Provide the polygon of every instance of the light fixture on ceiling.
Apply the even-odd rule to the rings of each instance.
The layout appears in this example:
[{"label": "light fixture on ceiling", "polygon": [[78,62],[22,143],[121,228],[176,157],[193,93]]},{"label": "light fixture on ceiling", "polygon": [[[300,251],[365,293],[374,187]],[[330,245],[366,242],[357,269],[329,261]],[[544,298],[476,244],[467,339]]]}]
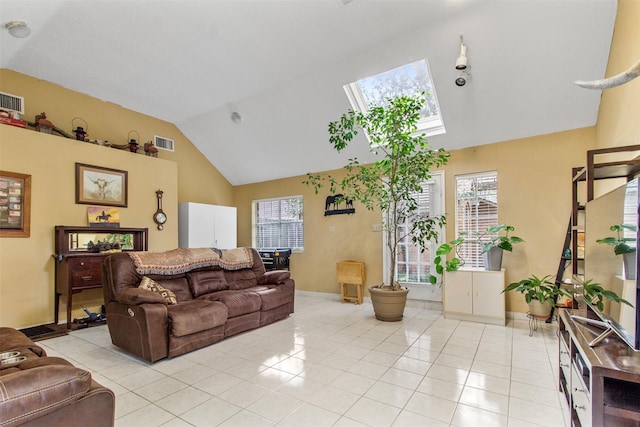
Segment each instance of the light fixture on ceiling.
[{"label": "light fixture on ceiling", "polygon": [[458,70],[464,70],[466,69],[468,64],[467,62],[467,58],[466,53],[467,49],[463,41],[463,36],[461,33],[460,38],[460,53],[458,59],[457,57],[455,68]]},{"label": "light fixture on ceiling", "polygon": [[21,21],[11,21],[5,24],[5,26],[11,35],[17,38],[24,38],[29,36],[31,31],[25,22]]},{"label": "light fixture on ceiling", "polygon": [[234,111],[235,112],[232,112],[230,117],[233,123],[234,122],[236,124],[240,124],[242,120],[242,116],[238,112]]},{"label": "light fixture on ceiling", "polygon": [[460,53],[456,61],[455,68],[459,73],[455,80],[455,84],[460,87],[465,86],[471,77],[468,63],[467,52],[467,48],[463,40],[463,36],[464,35],[460,34]]}]

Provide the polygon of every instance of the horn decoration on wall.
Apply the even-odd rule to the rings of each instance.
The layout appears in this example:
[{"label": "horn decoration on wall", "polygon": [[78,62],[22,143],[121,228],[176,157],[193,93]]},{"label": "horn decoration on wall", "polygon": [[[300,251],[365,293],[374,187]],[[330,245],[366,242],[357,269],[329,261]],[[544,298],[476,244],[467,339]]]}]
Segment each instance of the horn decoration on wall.
[{"label": "horn decoration on wall", "polygon": [[589,89],[606,89],[615,87],[627,83],[640,75],[640,60],[627,70],[617,75],[605,79],[590,81],[583,81],[579,80],[574,82],[578,86]]}]

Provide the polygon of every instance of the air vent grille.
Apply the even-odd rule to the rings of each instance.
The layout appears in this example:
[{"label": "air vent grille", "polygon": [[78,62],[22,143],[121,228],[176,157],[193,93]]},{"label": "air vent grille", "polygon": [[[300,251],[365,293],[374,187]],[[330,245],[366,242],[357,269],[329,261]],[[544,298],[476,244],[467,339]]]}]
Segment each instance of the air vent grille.
[{"label": "air vent grille", "polygon": [[19,112],[20,114],[24,114],[24,98],[19,96],[14,95],[2,92],[0,92],[0,109],[4,110],[13,111]]},{"label": "air vent grille", "polygon": [[174,140],[164,137],[156,135],[154,135],[154,144],[157,148],[169,151],[174,151]]}]

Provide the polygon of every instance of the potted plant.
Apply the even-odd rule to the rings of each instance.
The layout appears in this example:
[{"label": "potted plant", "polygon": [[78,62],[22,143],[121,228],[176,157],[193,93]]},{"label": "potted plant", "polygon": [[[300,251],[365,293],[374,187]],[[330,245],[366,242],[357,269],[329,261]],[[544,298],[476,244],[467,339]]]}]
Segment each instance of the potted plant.
[{"label": "potted plant", "polygon": [[[332,193],[340,192],[346,198],[360,202],[369,210],[379,209],[383,215],[382,227],[386,238],[386,250],[389,256],[390,265],[389,274],[383,284],[368,287],[376,316],[379,320],[397,321],[402,319],[408,291],[406,287],[400,286],[396,279],[396,258],[398,246],[402,239],[410,239],[424,251],[430,240],[436,240],[438,231],[445,223],[445,215],[430,217],[420,211],[416,195],[421,192],[421,185],[431,177],[431,169],[446,164],[450,154],[443,149],[430,150],[425,134],[416,134],[421,110],[425,101],[424,94],[411,97],[388,98],[385,106],[371,106],[366,113],[350,110],[329,125],[330,142],[338,153],[346,148],[361,129],[367,133],[370,150],[379,160],[367,165],[361,165],[357,158],[351,158],[345,168],[345,177],[339,181],[328,175],[308,174],[304,183],[315,188],[316,195],[323,182],[328,182]],[[399,225],[408,224],[405,232],[401,232]]]},{"label": "potted plant", "polygon": [[[465,241],[464,238],[458,238],[446,243],[441,244],[436,250],[436,255],[433,261],[433,265],[437,274],[442,275],[444,271],[456,271],[460,266],[464,264],[463,260],[457,256],[457,251],[455,256],[449,260],[447,260],[447,255],[458,248],[459,245]],[[430,275],[429,280],[432,285],[437,283],[437,275]]]},{"label": "potted plant", "polygon": [[503,224],[489,227],[484,232],[473,232],[472,234],[476,242],[482,245],[482,252],[485,269],[491,271],[498,271],[501,270],[503,250],[511,252],[515,244],[525,242],[522,238],[515,236],[509,234],[515,230],[514,226]]},{"label": "potted plant", "polygon": [[549,318],[552,306],[559,295],[569,295],[568,291],[562,289],[551,280],[552,276],[548,275],[541,278],[534,275],[530,277],[510,284],[501,292],[514,291],[519,292],[523,294],[529,307],[529,314],[539,318]]},{"label": "potted plant", "polygon": [[610,226],[610,231],[615,232],[616,236],[596,240],[596,242],[613,246],[615,255],[622,255],[625,275],[626,280],[636,280],[636,247],[630,245],[627,243],[636,241],[636,237],[623,237],[623,233],[625,229],[635,233],[637,229],[636,225],[626,224],[619,224]]}]

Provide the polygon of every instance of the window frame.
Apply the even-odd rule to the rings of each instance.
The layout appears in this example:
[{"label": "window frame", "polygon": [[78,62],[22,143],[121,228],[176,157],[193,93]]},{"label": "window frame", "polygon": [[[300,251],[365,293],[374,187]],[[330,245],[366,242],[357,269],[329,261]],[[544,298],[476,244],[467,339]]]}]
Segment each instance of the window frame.
[{"label": "window frame", "polygon": [[435,84],[432,77],[428,61],[425,57],[419,60],[411,62],[389,70],[383,71],[374,75],[359,79],[354,82],[344,85],[343,88],[350,103],[353,109],[362,113],[366,114],[368,110],[368,105],[360,88],[359,82],[366,79],[390,72],[396,69],[422,61],[424,61],[432,90],[428,93],[434,99],[438,109],[438,114],[433,116],[423,117],[418,121],[416,134],[423,133],[428,137],[446,133],[441,110],[436,91]]},{"label": "window frame", "polygon": [[[490,226],[499,225],[499,203],[498,194],[499,176],[497,170],[482,172],[456,175],[454,180],[455,182],[454,199],[455,215],[455,234],[456,238],[462,237],[469,238],[463,235],[461,237],[461,232],[468,232],[473,233],[474,231],[483,232]],[[486,178],[489,177],[495,177],[496,186],[495,187],[496,198],[495,205],[495,215],[492,222],[486,221],[481,229],[473,230],[463,230],[460,226],[462,221],[459,209],[459,198],[458,196],[459,180],[466,179],[473,179]],[[465,252],[465,248],[467,248],[471,245],[477,245],[479,249],[475,251],[480,251],[476,257],[469,258],[462,255],[461,258],[464,262],[464,267],[477,268],[483,268],[484,266],[481,254],[482,247],[476,242],[463,242],[460,246],[459,251]],[[478,198],[477,191],[474,198]],[[467,249],[470,253],[474,250]]]},{"label": "window frame", "polygon": [[[295,195],[257,199],[252,200],[252,214],[251,218],[252,226],[252,246],[261,249],[291,248],[292,252],[299,253],[304,252],[304,196],[299,194]],[[271,202],[287,200],[291,200],[292,199],[298,199],[301,205],[300,222],[302,233],[302,246],[292,247],[284,245],[273,247],[259,247],[258,242],[258,205],[262,202]],[[279,206],[279,213],[278,224],[282,224],[281,206]],[[280,233],[278,237],[279,242],[281,238],[281,234]]]}]

